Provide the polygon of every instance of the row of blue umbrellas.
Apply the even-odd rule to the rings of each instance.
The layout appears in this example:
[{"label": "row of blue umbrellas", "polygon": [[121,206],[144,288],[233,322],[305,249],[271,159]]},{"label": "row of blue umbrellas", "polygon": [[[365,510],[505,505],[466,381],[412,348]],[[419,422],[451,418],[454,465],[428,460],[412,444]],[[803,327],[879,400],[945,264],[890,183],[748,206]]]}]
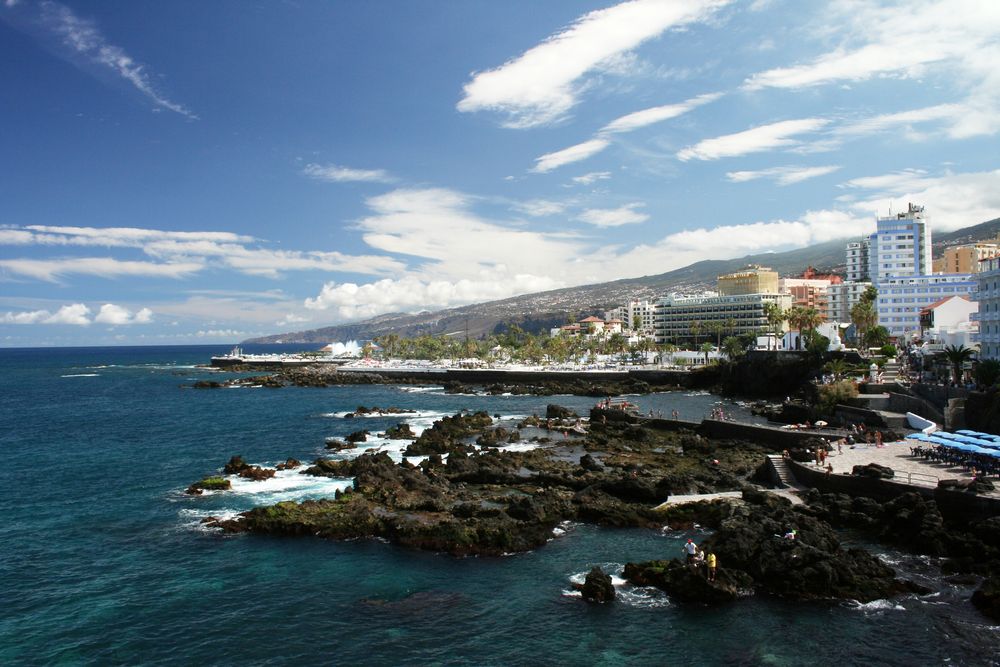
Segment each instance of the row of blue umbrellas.
[{"label": "row of blue umbrellas", "polygon": [[909,438],[938,445],[965,452],[984,455],[1000,459],[1000,442],[987,441],[982,439],[966,435],[953,434],[939,431],[929,435],[921,433],[910,435]]}]

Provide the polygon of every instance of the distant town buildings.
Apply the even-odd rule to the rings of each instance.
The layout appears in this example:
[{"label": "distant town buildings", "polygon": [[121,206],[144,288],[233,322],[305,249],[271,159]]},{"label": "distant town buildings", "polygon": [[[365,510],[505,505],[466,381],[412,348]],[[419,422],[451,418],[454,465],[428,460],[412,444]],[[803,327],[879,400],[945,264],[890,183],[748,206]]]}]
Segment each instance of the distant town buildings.
[{"label": "distant town buildings", "polygon": [[[935,265],[931,260],[931,231],[924,207],[909,203],[905,212],[876,219],[876,231],[868,237],[845,244],[846,281],[837,274],[820,274],[811,266],[799,277],[782,278],[771,268],[755,265],[717,277],[717,292],[698,295],[671,294],[655,301],[632,300],[605,313],[605,320],[593,317],[553,330],[553,334],[600,336],[623,333],[632,343],[652,336],[657,344],[671,343],[685,345],[745,334],[777,334],[784,347],[801,345],[800,335],[781,335],[790,329],[787,319],[775,333],[773,321],[768,322],[768,311],[773,305],[786,312],[795,307],[815,310],[826,323],[817,329],[839,346],[840,334],[852,321],[851,312],[868,288],[875,286],[878,294],[875,304],[877,320],[895,338],[905,340],[923,337],[947,344],[973,345],[978,339],[978,326],[982,326],[983,353],[1000,359],[1000,243],[976,243],[947,249]],[[944,271],[931,272],[934,266]]]},{"label": "distant town buildings", "polygon": [[1000,255],[1000,244],[994,243],[975,243],[945,248],[941,258],[933,260],[933,273],[941,273],[969,274],[980,272],[980,261]]}]

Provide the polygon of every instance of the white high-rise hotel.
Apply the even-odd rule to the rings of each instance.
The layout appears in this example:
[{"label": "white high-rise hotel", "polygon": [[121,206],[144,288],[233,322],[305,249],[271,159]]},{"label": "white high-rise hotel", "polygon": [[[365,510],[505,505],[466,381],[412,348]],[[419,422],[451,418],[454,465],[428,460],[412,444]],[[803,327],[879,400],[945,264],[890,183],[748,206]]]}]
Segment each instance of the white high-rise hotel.
[{"label": "white high-rise hotel", "polygon": [[907,337],[920,335],[920,310],[948,296],[975,292],[976,286],[969,274],[932,274],[931,249],[931,230],[923,206],[909,204],[906,212],[877,220],[876,232],[868,238],[869,275],[878,291],[877,306],[878,323],[887,328],[892,336]]}]

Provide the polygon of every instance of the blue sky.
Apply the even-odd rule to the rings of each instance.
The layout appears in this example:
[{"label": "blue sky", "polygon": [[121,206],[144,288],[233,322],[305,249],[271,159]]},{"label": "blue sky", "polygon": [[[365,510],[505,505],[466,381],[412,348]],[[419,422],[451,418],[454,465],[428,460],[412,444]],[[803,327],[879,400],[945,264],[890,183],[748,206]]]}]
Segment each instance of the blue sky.
[{"label": "blue sky", "polygon": [[1000,216],[1000,4],[958,0],[792,2],[788,0],[636,0],[628,2],[75,2],[0,0],[0,346],[221,342],[358,320],[382,313],[436,309],[560,287],[661,273],[703,259],[794,248],[871,231],[875,216],[913,201],[925,204],[935,230],[947,231]]}]

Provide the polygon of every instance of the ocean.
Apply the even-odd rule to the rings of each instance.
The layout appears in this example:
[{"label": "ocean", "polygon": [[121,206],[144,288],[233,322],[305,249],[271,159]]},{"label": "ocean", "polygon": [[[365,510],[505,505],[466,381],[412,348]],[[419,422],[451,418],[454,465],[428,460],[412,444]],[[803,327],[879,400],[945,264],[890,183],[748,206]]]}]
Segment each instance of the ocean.
[{"label": "ocean", "polygon": [[[446,395],[437,387],[382,386],[197,390],[184,387],[199,379],[218,379],[219,373],[199,366],[225,346],[0,349],[0,505],[0,664],[7,665],[801,665],[984,665],[999,661],[1000,631],[966,602],[974,587],[946,584],[933,561],[867,545],[904,573],[932,587],[935,593],[864,604],[834,601],[794,602],[758,597],[715,608],[680,606],[656,590],[634,588],[618,581],[619,600],[607,605],[585,604],[571,589],[594,564],[618,575],[625,562],[680,555],[687,532],[607,529],[581,524],[563,524],[547,545],[529,553],[499,558],[458,558],[403,549],[380,541],[224,536],[202,527],[200,520],[275,502],[328,496],[351,481],[309,478],[292,471],[263,482],[240,482],[233,491],[194,497],[182,493],[189,484],[219,470],[236,453],[251,463],[273,465],[291,456],[306,463],[326,453],[323,439],[363,428],[378,432],[406,418],[418,429],[461,409],[483,410],[511,419],[542,412],[550,401],[585,412],[595,399],[568,397]],[[683,418],[705,417],[721,399],[706,393],[674,392],[632,397],[644,412],[678,410]],[[417,416],[344,420],[340,415],[361,405],[410,408]],[[722,406],[737,419],[753,419],[744,407],[726,401]],[[392,446],[379,440],[366,446]]]}]

